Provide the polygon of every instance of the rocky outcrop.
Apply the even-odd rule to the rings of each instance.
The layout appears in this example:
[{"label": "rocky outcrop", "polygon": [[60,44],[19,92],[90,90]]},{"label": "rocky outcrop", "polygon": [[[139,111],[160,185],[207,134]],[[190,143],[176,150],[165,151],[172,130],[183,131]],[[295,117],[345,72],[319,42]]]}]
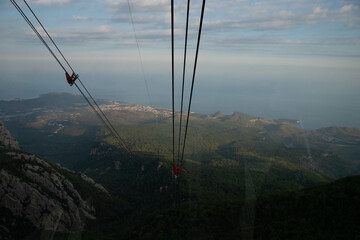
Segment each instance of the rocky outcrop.
[{"label": "rocky outcrop", "polygon": [[17,141],[13,139],[9,131],[5,128],[4,124],[0,121],[0,147],[1,145],[7,148],[9,148],[19,150],[19,145]]},{"label": "rocky outcrop", "polygon": [[86,218],[95,219],[95,209],[85,202],[80,195],[71,182],[44,161],[34,156],[23,153],[17,153],[10,152],[9,155],[14,161],[18,161],[18,170],[14,173],[0,168],[0,206],[11,211],[14,217],[19,218],[23,218],[28,221],[39,230],[48,230],[66,233],[73,231],[81,231],[84,226]]},{"label": "rocky outcrop", "polygon": [[73,184],[66,176],[71,176],[84,184],[91,185],[94,191],[98,191],[109,195],[105,188],[85,175],[71,171],[57,165],[52,165],[32,154],[26,153],[19,150],[17,142],[12,139],[8,131],[1,124],[0,172],[0,213],[6,212],[10,214],[0,216],[0,239],[7,239],[11,234],[11,228],[16,228],[17,224],[21,224],[25,222],[40,232],[45,231],[68,233],[81,232],[85,225],[86,219],[96,219],[95,214],[95,209],[85,201]]}]

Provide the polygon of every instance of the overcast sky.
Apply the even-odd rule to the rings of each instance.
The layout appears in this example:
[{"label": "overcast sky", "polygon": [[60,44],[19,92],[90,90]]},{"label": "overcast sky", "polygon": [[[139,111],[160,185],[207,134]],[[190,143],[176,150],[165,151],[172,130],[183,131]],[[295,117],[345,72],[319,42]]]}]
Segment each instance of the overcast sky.
[{"label": "overcast sky", "polygon": [[[260,84],[270,80],[296,83],[310,81],[337,82],[339,86],[359,82],[360,70],[360,0],[268,0],[264,1],[246,0],[207,0],[197,74],[196,90],[205,89],[216,92],[211,86],[230,89],[241,83],[252,82]],[[27,0],[60,48],[95,96],[131,101],[141,96],[147,96],[145,82],[148,83],[150,98],[169,95],[162,92],[170,90],[171,71],[170,64],[170,0],[64,0]],[[0,99],[28,96],[48,91],[75,91],[66,84],[62,70],[9,1],[0,0]],[[181,74],[185,23],[186,1],[175,0],[176,22],[176,81],[181,82]],[[191,4],[189,39],[188,80],[190,80],[201,6],[201,0],[193,0]],[[143,75],[135,35],[138,41],[144,69]],[[31,16],[22,1],[16,0],[27,14]],[[128,2],[132,13],[134,27],[131,23]],[[341,90],[345,95],[347,90]]]}]

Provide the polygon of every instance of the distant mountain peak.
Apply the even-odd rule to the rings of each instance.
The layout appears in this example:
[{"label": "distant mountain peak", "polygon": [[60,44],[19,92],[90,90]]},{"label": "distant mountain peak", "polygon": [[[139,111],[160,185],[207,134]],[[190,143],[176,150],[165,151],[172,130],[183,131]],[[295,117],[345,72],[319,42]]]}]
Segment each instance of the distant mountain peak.
[{"label": "distant mountain peak", "polygon": [[219,111],[217,112],[216,113],[212,115],[212,117],[217,118],[221,118],[225,116],[225,114],[223,112]]},{"label": "distant mountain peak", "polygon": [[40,99],[41,97],[54,96],[65,96],[69,95],[74,96],[78,96],[78,94],[69,93],[65,92],[48,92],[50,93],[41,94],[39,95]]}]

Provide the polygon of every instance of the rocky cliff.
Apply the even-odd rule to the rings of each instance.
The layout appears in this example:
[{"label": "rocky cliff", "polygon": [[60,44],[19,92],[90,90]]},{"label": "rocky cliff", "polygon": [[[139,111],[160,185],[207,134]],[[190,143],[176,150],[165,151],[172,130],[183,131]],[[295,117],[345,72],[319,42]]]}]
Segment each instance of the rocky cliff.
[{"label": "rocky cliff", "polygon": [[9,131],[5,128],[4,124],[0,121],[0,146],[13,149],[20,150],[19,145],[17,141],[13,139]]},{"label": "rocky cliff", "polygon": [[[51,232],[56,232],[66,234],[80,234],[88,219],[95,219],[96,214],[95,209],[78,193],[80,192],[72,181],[76,181],[77,186],[85,186],[95,192],[108,195],[107,191],[101,186],[83,174],[77,173],[56,165],[52,165],[32,154],[26,153],[21,151],[18,144],[11,136],[0,121],[0,235],[0,239],[18,239],[33,234],[35,239]],[[72,180],[67,179],[70,175]]]}]

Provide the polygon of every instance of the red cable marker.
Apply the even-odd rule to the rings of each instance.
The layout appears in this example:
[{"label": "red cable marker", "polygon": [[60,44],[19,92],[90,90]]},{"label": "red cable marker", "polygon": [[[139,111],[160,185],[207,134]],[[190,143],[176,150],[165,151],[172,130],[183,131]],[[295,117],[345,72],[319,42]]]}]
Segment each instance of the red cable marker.
[{"label": "red cable marker", "polygon": [[77,79],[78,79],[79,75],[74,73],[74,71],[71,76],[66,72],[65,74],[66,76],[67,81],[71,87]]},{"label": "red cable marker", "polygon": [[173,164],[174,174],[177,176],[179,176],[180,173],[183,165],[182,163],[179,168],[176,168],[175,164]]}]

